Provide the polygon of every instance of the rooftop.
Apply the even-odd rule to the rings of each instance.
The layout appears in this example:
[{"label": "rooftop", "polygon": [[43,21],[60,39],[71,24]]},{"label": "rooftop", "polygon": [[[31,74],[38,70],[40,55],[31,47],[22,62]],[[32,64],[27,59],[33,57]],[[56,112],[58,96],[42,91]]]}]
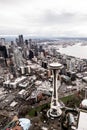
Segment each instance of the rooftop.
[{"label": "rooftop", "polygon": [[85,112],[80,112],[79,121],[78,125],[78,129],[76,130],[87,130],[87,113]]}]

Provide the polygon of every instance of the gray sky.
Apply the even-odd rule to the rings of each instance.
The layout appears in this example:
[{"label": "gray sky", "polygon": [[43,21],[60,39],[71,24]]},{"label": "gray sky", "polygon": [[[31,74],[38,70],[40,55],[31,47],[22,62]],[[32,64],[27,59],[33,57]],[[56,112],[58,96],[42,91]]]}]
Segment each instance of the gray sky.
[{"label": "gray sky", "polygon": [[87,35],[87,0],[0,0],[0,34],[9,35],[23,34],[26,35],[35,36],[54,37],[66,36],[73,37],[79,37],[77,36],[86,37]]}]

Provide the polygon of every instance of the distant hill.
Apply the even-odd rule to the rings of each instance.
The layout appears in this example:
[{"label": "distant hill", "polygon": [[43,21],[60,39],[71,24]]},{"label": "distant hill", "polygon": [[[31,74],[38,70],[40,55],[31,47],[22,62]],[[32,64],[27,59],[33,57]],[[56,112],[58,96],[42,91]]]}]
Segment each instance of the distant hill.
[{"label": "distant hill", "polygon": [[[87,37],[46,37],[32,36],[24,35],[24,39],[31,39],[29,38],[33,39],[46,40],[76,40],[74,41],[78,40],[87,41]],[[15,41],[16,38],[18,38],[18,35],[0,35],[0,38],[5,38],[6,42]]]}]

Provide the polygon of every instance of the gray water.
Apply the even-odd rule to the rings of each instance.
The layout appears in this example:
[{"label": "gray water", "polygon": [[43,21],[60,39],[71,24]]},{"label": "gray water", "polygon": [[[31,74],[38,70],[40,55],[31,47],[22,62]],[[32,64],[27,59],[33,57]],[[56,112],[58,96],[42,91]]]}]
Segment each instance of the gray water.
[{"label": "gray water", "polygon": [[64,54],[77,57],[80,58],[86,58],[87,60],[87,46],[81,46],[81,43],[78,43],[78,44],[71,46],[69,46],[65,48],[60,47],[58,51],[59,52],[62,54]]}]

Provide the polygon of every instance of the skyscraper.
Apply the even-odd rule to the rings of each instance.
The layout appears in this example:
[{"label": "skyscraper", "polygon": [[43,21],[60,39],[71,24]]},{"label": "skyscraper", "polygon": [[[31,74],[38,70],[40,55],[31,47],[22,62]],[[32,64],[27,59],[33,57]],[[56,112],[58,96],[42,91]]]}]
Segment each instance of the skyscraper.
[{"label": "skyscraper", "polygon": [[23,46],[24,42],[23,37],[23,35],[19,35],[19,46]]},{"label": "skyscraper", "polygon": [[29,52],[30,48],[28,42],[28,40],[25,40],[25,45],[23,47],[23,57],[26,59],[30,58],[29,57]]},{"label": "skyscraper", "polygon": [[34,54],[33,50],[30,50],[29,53],[29,58],[31,61],[33,57],[34,59]]},{"label": "skyscraper", "polygon": [[23,60],[22,54],[20,50],[16,47],[14,50],[14,61],[17,67],[23,66],[24,65]]},{"label": "skyscraper", "polygon": [[2,54],[2,57],[4,57],[5,61],[6,66],[7,64],[6,58],[8,57],[6,46],[0,46],[0,50]]},{"label": "skyscraper", "polygon": [[32,39],[29,39],[29,44],[31,50],[32,48]]},{"label": "skyscraper", "polygon": [[5,46],[5,38],[1,38],[0,41],[2,46]]},{"label": "skyscraper", "polygon": [[28,45],[28,40],[25,40],[25,45]]}]

